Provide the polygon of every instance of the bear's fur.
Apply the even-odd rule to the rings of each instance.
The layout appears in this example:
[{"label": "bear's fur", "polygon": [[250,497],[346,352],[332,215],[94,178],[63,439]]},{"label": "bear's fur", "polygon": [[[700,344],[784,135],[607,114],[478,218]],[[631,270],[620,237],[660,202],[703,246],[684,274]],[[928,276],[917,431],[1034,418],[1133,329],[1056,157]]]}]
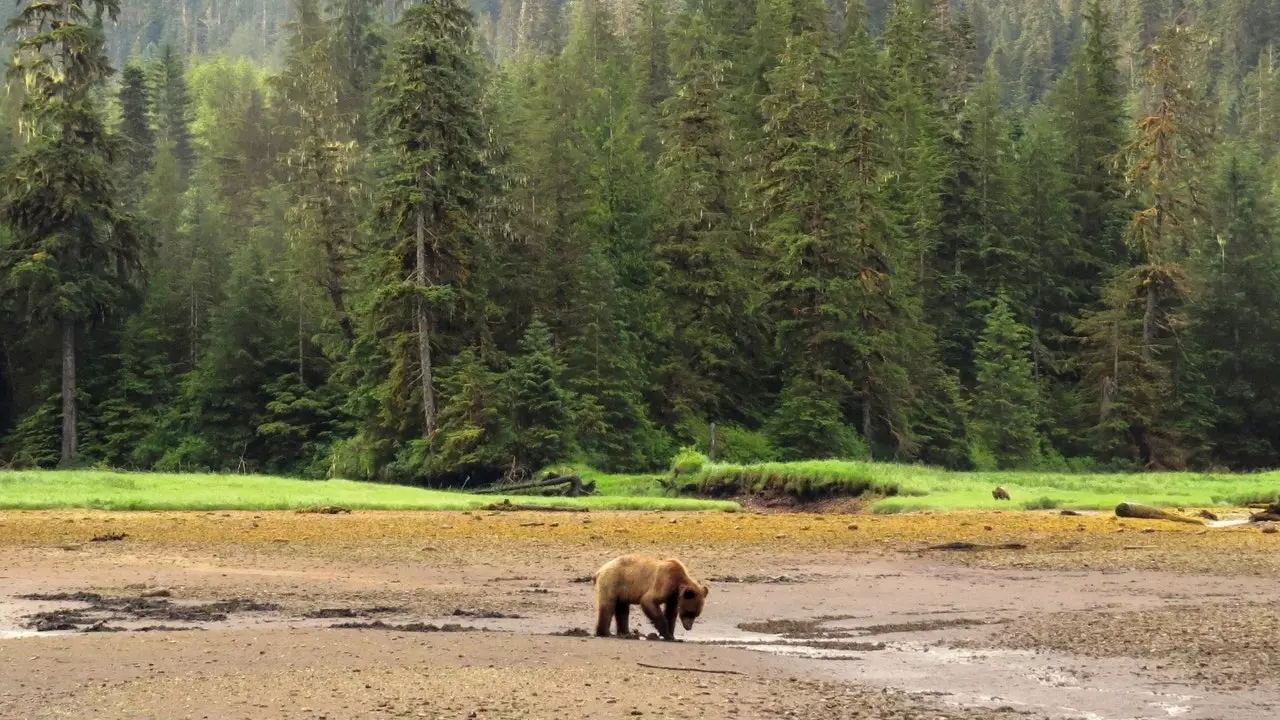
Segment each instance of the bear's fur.
[{"label": "bear's fur", "polygon": [[691,577],[684,565],[677,559],[661,559],[640,555],[623,555],[612,560],[601,567],[594,576],[594,583],[598,616],[596,636],[608,636],[611,622],[616,619],[617,634],[624,637],[629,633],[628,618],[630,605],[638,604],[665,640],[674,640],[675,621],[679,618],[685,629],[690,630],[702,611],[710,588]]},{"label": "bear's fur", "polygon": [[992,493],[994,499],[999,500],[1010,500],[1009,492],[1002,487],[996,487]]}]

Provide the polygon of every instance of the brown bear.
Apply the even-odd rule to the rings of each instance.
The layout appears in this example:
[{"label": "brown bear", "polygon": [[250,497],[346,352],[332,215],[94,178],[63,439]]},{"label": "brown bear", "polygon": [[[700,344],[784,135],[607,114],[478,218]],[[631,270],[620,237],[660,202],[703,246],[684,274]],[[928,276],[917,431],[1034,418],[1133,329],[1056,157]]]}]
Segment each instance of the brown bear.
[{"label": "brown bear", "polygon": [[999,500],[1010,500],[1009,492],[1002,487],[996,487],[992,493],[994,499]]},{"label": "brown bear", "polygon": [[677,616],[686,630],[690,630],[702,611],[710,588],[691,577],[684,565],[677,559],[659,559],[641,555],[623,555],[612,560],[601,567],[594,576],[594,583],[598,616],[596,636],[608,636],[611,622],[616,618],[618,637],[629,634],[628,619],[630,605],[638,604],[665,640],[673,640]]}]

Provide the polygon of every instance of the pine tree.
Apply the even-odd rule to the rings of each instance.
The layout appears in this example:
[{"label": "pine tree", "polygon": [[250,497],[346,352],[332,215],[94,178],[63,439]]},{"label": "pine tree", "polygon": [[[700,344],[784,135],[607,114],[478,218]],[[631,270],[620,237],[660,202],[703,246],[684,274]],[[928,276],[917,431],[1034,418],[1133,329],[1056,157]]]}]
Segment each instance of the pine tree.
[{"label": "pine tree", "polygon": [[[236,250],[227,284],[227,299],[213,310],[207,343],[196,370],[185,377],[180,397],[172,404],[159,432],[165,436],[166,453],[157,463],[157,470],[194,470],[251,471],[268,466],[275,451],[273,433],[261,433],[258,429],[269,421],[268,403],[279,399],[280,379],[297,370],[296,355],[292,357],[286,312],[277,291],[277,274],[267,265],[262,248],[248,242]],[[276,378],[276,388],[268,387],[263,378]]]},{"label": "pine tree", "polygon": [[[1193,440],[1186,438],[1176,422],[1179,400],[1176,383],[1180,367],[1177,334],[1185,322],[1180,307],[1191,291],[1193,282],[1185,263],[1194,241],[1197,218],[1202,216],[1197,161],[1202,158],[1211,126],[1198,89],[1188,78],[1190,61],[1198,48],[1198,35],[1186,27],[1172,25],[1148,51],[1147,83],[1151,90],[1150,109],[1139,118],[1135,138],[1126,149],[1129,171],[1125,177],[1147,206],[1135,215],[1129,227],[1129,242],[1142,263],[1118,274],[1108,283],[1104,299],[1105,309],[1086,317],[1081,327],[1093,350],[1085,392],[1100,399],[1101,427],[1124,428],[1128,439],[1123,441],[1145,466],[1181,467],[1187,462]],[[1118,358],[1129,355],[1125,369]]]},{"label": "pine tree", "polygon": [[294,196],[292,237],[300,247],[299,256],[319,255],[318,263],[302,261],[302,270],[329,296],[335,320],[347,345],[354,341],[355,331],[349,314],[346,288],[358,220],[355,199],[359,191],[354,165],[358,151],[352,138],[354,117],[340,107],[342,86],[316,0],[296,0],[297,9],[284,70],[273,82],[285,121],[277,131],[289,139],[291,148],[280,160]]},{"label": "pine tree", "polygon": [[190,109],[184,63],[171,45],[165,45],[156,61],[155,73],[154,110],[158,139],[169,143],[176,159],[184,182],[189,178],[195,163],[195,155],[190,136]]},{"label": "pine tree", "polygon": [[[981,469],[1009,469],[1033,467],[1039,459],[1040,451],[1038,424],[1039,395],[1030,353],[1031,332],[1016,319],[1010,309],[1008,298],[1001,293],[986,318],[983,334],[975,350],[976,385],[974,395],[974,417],[971,434],[975,445],[974,454],[982,460],[974,463]],[[982,467],[989,462],[995,467]]]},{"label": "pine tree", "polygon": [[923,430],[929,384],[921,381],[938,362],[932,332],[923,319],[911,247],[900,242],[892,227],[888,198],[884,190],[892,155],[887,143],[890,74],[868,29],[865,6],[856,1],[847,3],[842,53],[836,60],[830,89],[842,175],[838,204],[852,221],[847,221],[849,270],[856,279],[848,312],[856,321],[857,332],[850,377],[860,416],[861,437],[872,446],[891,449],[898,458],[915,456],[926,436]]},{"label": "pine tree", "polygon": [[734,338],[748,336],[749,327],[743,327],[752,293],[741,248],[746,235],[736,222],[739,180],[734,172],[730,121],[725,111],[724,78],[726,64],[715,56],[706,19],[700,15],[681,16],[674,38],[675,92],[663,105],[662,152],[657,164],[664,209],[656,246],[659,270],[656,282],[670,314],[670,362],[661,370],[664,395],[673,417],[718,417],[743,406],[748,349]]},{"label": "pine tree", "polygon": [[573,396],[560,385],[565,366],[555,355],[549,329],[540,319],[534,318],[521,341],[520,352],[506,375],[511,401],[515,439],[513,447],[516,462],[530,473],[554,462],[568,459],[573,446]]},{"label": "pine tree", "polygon": [[944,343],[943,350],[949,366],[959,368],[966,381],[972,377],[972,351],[983,329],[974,310],[982,310],[997,288],[1006,288],[1016,305],[1024,306],[1028,292],[1023,284],[1026,253],[1016,236],[1014,227],[1009,132],[1001,107],[1000,81],[992,61],[988,63],[982,83],[974,90],[961,115],[960,128],[951,145],[953,173],[944,185],[941,238],[933,259],[936,284],[931,293],[931,312]]},{"label": "pine tree", "polygon": [[1280,461],[1280,394],[1274,381],[1275,358],[1280,357],[1280,296],[1280,219],[1272,195],[1265,190],[1264,175],[1251,152],[1231,146],[1223,154],[1210,195],[1215,233],[1198,255],[1198,264],[1205,279],[1204,294],[1191,310],[1196,344],[1203,349],[1202,370],[1212,391],[1215,412],[1209,437],[1216,461],[1235,467],[1254,468],[1275,467]]},{"label": "pine tree", "polygon": [[123,71],[119,96],[121,111],[121,133],[126,141],[124,155],[128,176],[136,181],[144,178],[150,168],[155,146],[155,136],[151,129],[149,112],[150,108],[149,91],[143,69],[139,64],[131,62]]},{"label": "pine tree", "polygon": [[1100,0],[1090,0],[1083,13],[1085,41],[1076,53],[1054,92],[1052,102],[1060,116],[1068,148],[1072,181],[1071,197],[1074,223],[1080,239],[1069,276],[1074,278],[1073,294],[1081,311],[1096,298],[1097,289],[1115,268],[1125,265],[1128,258],[1123,239],[1127,210],[1123,175],[1117,163],[1125,140],[1127,115],[1123,107],[1124,91],[1120,76],[1118,47],[1115,40],[1112,19]]},{"label": "pine tree", "polygon": [[[850,452],[849,432],[836,432],[845,422],[845,406],[851,400],[862,341],[857,315],[860,274],[874,285],[883,269],[873,266],[863,268],[852,252],[858,245],[845,219],[842,161],[832,129],[838,119],[830,97],[823,89],[830,84],[833,61],[822,29],[789,37],[778,65],[765,76],[770,93],[761,100],[761,114],[766,118],[758,148],[762,171],[759,183],[752,189],[754,210],[758,216],[770,267],[766,278],[771,314],[776,323],[775,347],[783,354],[787,380],[774,425],[780,446],[801,447],[824,458]],[[803,439],[794,434],[802,427],[819,434]]]},{"label": "pine tree", "polygon": [[[431,462],[438,473],[474,468],[507,468],[512,464],[515,437],[510,412],[512,407],[508,388],[504,387],[502,376],[490,370],[470,346],[454,357],[439,378],[443,400],[438,417],[439,429]],[[535,357],[525,358],[521,371],[530,373],[522,382],[534,383],[533,373],[544,370],[554,371],[554,358],[546,347]],[[552,431],[562,431],[572,424],[567,422]]]},{"label": "pine tree", "polygon": [[13,236],[0,252],[0,286],[21,294],[25,315],[56,323],[61,333],[62,383],[62,433],[60,461],[64,466],[76,463],[78,450],[77,341],[86,324],[117,309],[135,281],[144,243],[130,214],[123,208],[112,165],[118,154],[119,140],[107,130],[93,95],[111,74],[100,29],[90,15],[115,17],[120,9],[113,1],[94,2],[89,8],[73,0],[26,4],[8,26],[18,33],[9,75],[27,89],[21,107],[28,135],[25,147],[8,166],[2,212]]},{"label": "pine tree", "polygon": [[483,169],[481,150],[485,139],[480,111],[480,59],[476,53],[470,13],[455,0],[431,0],[406,11],[397,25],[399,38],[391,49],[377,92],[376,117],[386,162],[380,189],[380,210],[392,233],[390,250],[410,277],[384,278],[383,283],[411,301],[417,336],[416,372],[420,377],[423,434],[429,438],[435,432],[436,420],[432,362],[434,316],[449,308],[468,271],[468,242],[467,213],[474,207]]},{"label": "pine tree", "polygon": [[340,112],[344,114],[355,130],[355,137],[366,141],[366,108],[374,82],[381,65],[384,40],[375,28],[375,14],[378,8],[377,0],[329,0],[327,9],[332,18],[333,71],[339,84],[335,103]]}]

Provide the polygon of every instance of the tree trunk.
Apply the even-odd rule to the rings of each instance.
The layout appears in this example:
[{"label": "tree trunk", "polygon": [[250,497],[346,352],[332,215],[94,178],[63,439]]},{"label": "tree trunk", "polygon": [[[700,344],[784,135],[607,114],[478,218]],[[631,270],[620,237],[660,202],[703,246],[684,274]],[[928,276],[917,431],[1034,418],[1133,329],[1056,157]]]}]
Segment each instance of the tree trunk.
[{"label": "tree trunk", "polygon": [[[430,324],[425,299],[420,296],[416,300],[416,306],[419,352],[423,400],[424,424],[425,435],[429,437],[433,435],[435,430],[436,412],[433,391],[433,377],[430,346]],[[416,283],[421,288],[427,286],[426,220],[424,207],[419,206],[416,215]]]},{"label": "tree trunk", "polygon": [[1157,308],[1156,284],[1151,281],[1147,288],[1145,310],[1143,318],[1141,357],[1144,363],[1150,363],[1152,359],[1152,349],[1155,319]]},{"label": "tree trunk", "polygon": [[60,466],[69,467],[74,464],[78,447],[77,424],[76,387],[77,386],[75,341],[76,337],[76,320],[68,315],[61,318],[62,342],[62,376],[61,389],[62,411],[62,429]]},{"label": "tree trunk", "polygon": [[862,433],[864,442],[870,445],[873,426],[872,395],[871,383],[869,379],[864,379],[863,388],[862,417]]},{"label": "tree trunk", "polygon": [[348,346],[354,343],[354,329],[348,313],[345,307],[345,297],[343,279],[343,263],[338,248],[326,238],[324,242],[324,248],[328,265],[329,276],[325,285],[328,292],[340,326],[341,331]]}]

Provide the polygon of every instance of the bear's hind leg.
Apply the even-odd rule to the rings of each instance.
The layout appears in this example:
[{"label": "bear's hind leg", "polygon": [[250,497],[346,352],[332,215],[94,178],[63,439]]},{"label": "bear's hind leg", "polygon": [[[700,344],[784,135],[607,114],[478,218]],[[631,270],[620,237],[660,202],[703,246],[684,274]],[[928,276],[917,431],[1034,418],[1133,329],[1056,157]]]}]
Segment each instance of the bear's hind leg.
[{"label": "bear's hind leg", "polygon": [[610,626],[614,619],[615,604],[608,602],[601,602],[598,606],[598,616],[596,630],[596,635],[600,637],[608,637]]},{"label": "bear's hind leg", "polygon": [[630,604],[622,601],[618,601],[614,611],[618,637],[626,637],[629,633],[629,612]]}]

